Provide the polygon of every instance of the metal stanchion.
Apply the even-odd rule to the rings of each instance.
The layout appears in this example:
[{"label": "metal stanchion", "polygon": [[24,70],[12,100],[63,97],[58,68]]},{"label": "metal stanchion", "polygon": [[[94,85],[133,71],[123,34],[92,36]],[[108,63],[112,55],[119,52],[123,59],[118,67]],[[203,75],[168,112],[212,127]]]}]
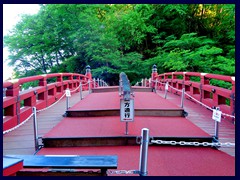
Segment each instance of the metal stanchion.
[{"label": "metal stanchion", "polygon": [[84,99],[83,98],[82,93],[82,83],[80,81],[80,100]]},{"label": "metal stanchion", "polygon": [[155,93],[157,93],[157,85],[158,81],[156,79],[155,81]]},{"label": "metal stanchion", "polygon": [[69,97],[66,97],[66,110],[70,109],[69,108]]},{"label": "metal stanchion", "polygon": [[185,88],[183,88],[182,91],[181,104],[182,109],[183,107],[183,105],[185,93]]},{"label": "metal stanchion", "polygon": [[38,140],[38,127],[37,120],[36,111],[36,107],[34,107],[32,108],[33,114],[33,118],[34,132],[34,136],[35,146],[35,150],[38,150],[39,145]]},{"label": "metal stanchion", "polygon": [[125,134],[128,135],[128,122],[126,122],[126,130]]},{"label": "metal stanchion", "polygon": [[147,176],[148,173],[147,168],[148,152],[149,136],[149,129],[145,128],[143,128],[141,134],[142,139],[141,140],[140,156],[139,167],[139,172],[140,176]]},{"label": "metal stanchion", "polygon": [[167,96],[168,86],[168,82],[166,82],[165,87],[165,95],[164,97],[166,100]]},{"label": "metal stanchion", "polygon": [[97,80],[98,86],[99,88],[100,86],[99,81],[99,77]]},{"label": "metal stanchion", "polygon": [[[219,123],[220,121],[215,120],[215,137],[218,141],[219,135]],[[217,110],[219,114],[220,112],[220,108],[218,107],[216,107],[216,112]],[[221,120],[221,116],[220,114],[220,118]]]},{"label": "metal stanchion", "polygon": [[88,80],[88,87],[89,95],[91,93],[90,80]]}]

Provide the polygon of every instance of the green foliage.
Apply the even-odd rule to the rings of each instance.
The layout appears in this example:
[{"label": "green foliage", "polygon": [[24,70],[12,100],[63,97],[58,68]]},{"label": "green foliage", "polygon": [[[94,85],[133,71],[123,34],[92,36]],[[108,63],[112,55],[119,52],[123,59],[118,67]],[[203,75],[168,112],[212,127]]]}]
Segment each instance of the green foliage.
[{"label": "green foliage", "polygon": [[91,5],[85,4],[48,4],[42,5],[38,14],[32,15],[23,15],[21,20],[4,39],[4,47],[8,48],[10,52],[8,63],[14,67],[16,77],[28,76],[46,73],[50,70],[50,73],[63,72],[72,72],[84,74],[86,65],[90,65],[94,77],[102,78],[110,84],[118,84],[119,73],[124,72],[128,75],[132,85],[141,78],[150,77],[152,65],[156,64],[158,68],[158,73],[162,73],[172,71],[187,71],[204,72],[228,75],[235,75],[235,5],[231,4],[110,4],[95,4]]},{"label": "green foliage", "polygon": [[37,87],[39,82],[38,80],[36,81],[29,82],[22,84],[21,88],[25,90],[29,89],[30,87],[34,88],[32,87]]},{"label": "green foliage", "polygon": [[221,87],[226,89],[230,89],[231,91],[232,84],[229,82],[227,82],[219,80],[211,79],[210,82],[211,85]]}]

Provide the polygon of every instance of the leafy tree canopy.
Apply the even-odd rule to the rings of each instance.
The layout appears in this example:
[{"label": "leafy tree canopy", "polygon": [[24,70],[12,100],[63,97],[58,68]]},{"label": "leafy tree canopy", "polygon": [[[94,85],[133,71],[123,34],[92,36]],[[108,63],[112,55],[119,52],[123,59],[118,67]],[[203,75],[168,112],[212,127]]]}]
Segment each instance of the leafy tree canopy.
[{"label": "leafy tree canopy", "polygon": [[85,73],[85,69],[86,65],[90,65],[94,77],[102,78],[110,84],[118,84],[119,73],[124,72],[128,75],[131,82],[134,83],[141,78],[149,77],[152,65],[157,64],[159,73],[171,71],[187,71],[204,72],[228,75],[235,75],[235,5],[231,4],[112,4],[49,4],[42,5],[38,14],[32,15],[23,15],[21,21],[4,38],[4,47],[8,48],[10,53],[8,60],[9,65],[14,67],[16,73],[16,77],[21,77],[45,73],[62,72],[66,72]]}]

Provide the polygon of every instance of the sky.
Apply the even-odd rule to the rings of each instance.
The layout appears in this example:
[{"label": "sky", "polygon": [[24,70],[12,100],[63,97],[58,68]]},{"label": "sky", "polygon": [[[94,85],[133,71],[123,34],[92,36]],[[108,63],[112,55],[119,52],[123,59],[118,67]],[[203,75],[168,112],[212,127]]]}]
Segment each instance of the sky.
[{"label": "sky", "polygon": [[[15,26],[20,19],[19,15],[22,14],[35,14],[39,12],[40,6],[37,4],[3,4],[3,36],[7,35],[9,31],[10,30]],[[6,61],[9,54],[7,48],[3,48],[3,81],[7,79],[12,76],[13,71],[12,67],[9,67],[7,62],[4,61]]]}]

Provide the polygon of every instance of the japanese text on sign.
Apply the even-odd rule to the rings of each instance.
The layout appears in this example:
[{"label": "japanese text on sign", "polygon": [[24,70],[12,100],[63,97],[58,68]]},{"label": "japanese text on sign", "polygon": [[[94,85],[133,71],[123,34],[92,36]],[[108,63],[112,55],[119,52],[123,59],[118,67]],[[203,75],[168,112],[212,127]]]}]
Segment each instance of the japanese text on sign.
[{"label": "japanese text on sign", "polygon": [[66,92],[66,97],[71,97],[71,94],[69,89],[68,89],[64,92]]},{"label": "japanese text on sign", "polygon": [[221,122],[221,116],[222,112],[218,110],[214,109],[213,110],[212,119],[216,121]]},{"label": "japanese text on sign", "polygon": [[131,98],[131,100],[125,100],[121,99],[120,104],[121,102],[120,116],[121,114],[121,121],[134,121],[134,102]]}]

